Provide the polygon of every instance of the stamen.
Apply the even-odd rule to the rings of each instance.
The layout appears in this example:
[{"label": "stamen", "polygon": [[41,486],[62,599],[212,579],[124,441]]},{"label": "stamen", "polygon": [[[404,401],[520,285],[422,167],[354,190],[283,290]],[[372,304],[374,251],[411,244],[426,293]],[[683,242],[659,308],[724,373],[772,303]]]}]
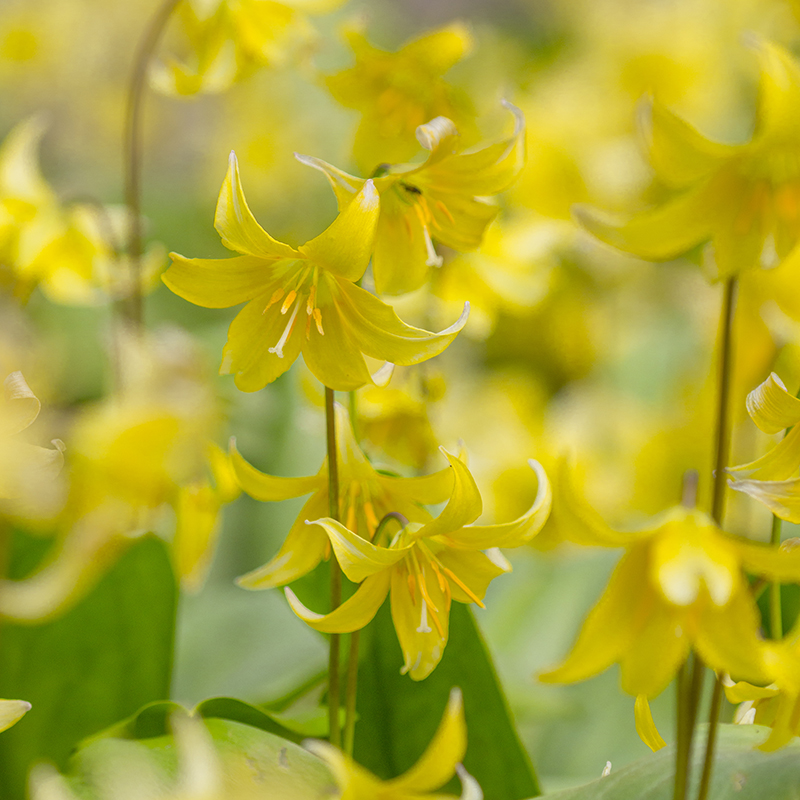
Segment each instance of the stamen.
[{"label": "stamen", "polygon": [[485,604],[474,594],[456,575],[453,571],[447,568],[442,565],[442,571],[471,598],[471,600],[477,604],[481,608],[485,608]]},{"label": "stamen", "polygon": [[325,336],[324,331],[322,324],[322,316],[321,311],[318,307],[313,310],[313,317],[318,331],[321,336]]},{"label": "stamen", "polygon": [[283,297],[284,291],[281,287],[273,293],[268,303],[262,312],[263,315],[267,310],[279,300]]},{"label": "stamen", "polygon": [[316,285],[312,285],[311,289],[310,289],[306,307],[306,313],[311,316],[315,307],[315,302],[316,292],[317,288]]},{"label": "stamen", "polygon": [[371,530],[371,534],[374,534],[375,529],[378,527],[379,521],[376,515],[373,507],[371,501],[365,501],[363,504],[366,520]]},{"label": "stamen", "polygon": [[307,316],[306,319],[305,330],[305,334],[306,340],[310,340],[310,335],[311,323],[312,319],[311,316]]},{"label": "stamen", "polygon": [[439,200],[435,201],[436,208],[440,210],[447,218],[450,222],[450,223],[455,225],[455,221],[452,215],[449,210],[443,202]]},{"label": "stamen", "polygon": [[423,225],[423,233],[427,254],[426,266],[433,267],[441,267],[443,263],[443,257],[437,254],[430,236],[427,226]]},{"label": "stamen", "polygon": [[296,304],[289,320],[280,339],[275,347],[269,347],[268,352],[276,354],[280,358],[284,358],[283,348],[291,334],[294,328],[295,323],[299,306],[300,303]]},{"label": "stamen", "polygon": [[414,238],[413,230],[408,216],[404,214],[402,218],[409,238],[412,242]]},{"label": "stamen", "polygon": [[429,633],[433,630],[429,627],[427,619],[427,604],[425,600],[422,601],[421,617],[420,626],[416,630],[416,632],[421,633]]},{"label": "stamen", "polygon": [[446,594],[447,588],[447,581],[440,571],[438,565],[435,560],[431,560],[431,565],[437,577],[439,586],[442,592]]},{"label": "stamen", "polygon": [[296,290],[291,290],[286,297],[282,305],[281,310],[281,314],[285,315],[293,302],[297,295]]}]

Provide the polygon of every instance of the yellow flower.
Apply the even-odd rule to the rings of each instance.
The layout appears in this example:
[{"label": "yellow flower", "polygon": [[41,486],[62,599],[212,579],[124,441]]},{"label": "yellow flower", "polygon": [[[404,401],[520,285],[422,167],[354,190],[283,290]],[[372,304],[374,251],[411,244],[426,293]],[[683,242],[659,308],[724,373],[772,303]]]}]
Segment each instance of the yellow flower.
[{"label": "yellow flower", "polygon": [[560,524],[568,539],[584,545],[625,548],[625,553],[613,573],[606,590],[586,620],[571,653],[560,667],[541,676],[542,681],[569,683],[586,679],[619,662],[623,690],[630,695],[650,698],[662,692],[694,646],[708,666],[756,682],[769,682],[769,672],[763,658],[763,644],[759,632],[760,619],[743,571],[774,578],[800,574],[800,552],[795,558],[774,548],[736,539],[718,529],[711,518],[699,511],[677,507],[654,519],[646,528],[624,533],[611,529],[573,489],[564,464],[558,476],[556,498]]},{"label": "yellow flower", "polygon": [[464,25],[456,23],[407,42],[396,52],[383,51],[371,45],[360,30],[348,29],[344,34],[355,56],[355,66],[327,78],[326,83],[333,97],[344,106],[355,109],[362,114],[354,144],[354,152],[360,167],[371,170],[382,161],[401,161],[414,156],[413,134],[417,127],[439,115],[453,119],[461,128],[471,122],[473,113],[468,104],[441,77],[468,53],[472,46],[472,36]]},{"label": "yellow flower", "polygon": [[724,278],[760,264],[769,266],[788,258],[800,258],[797,246],[800,226],[800,68],[794,58],[780,46],[769,42],[759,42],[757,49],[761,64],[761,80],[755,132],[749,142],[739,145],[726,145],[708,139],[658,103],[652,103],[645,134],[654,168],[665,183],[681,192],[661,205],[623,222],[579,206],[575,214],[583,226],[601,240],[618,248],[650,260],[668,260],[710,240],[719,277]]},{"label": "yellow flower", "polygon": [[[372,540],[381,519],[390,512],[397,512],[412,522],[425,523],[432,517],[422,506],[443,503],[451,493],[453,485],[453,470],[447,467],[433,474],[411,478],[395,477],[377,472],[358,445],[346,410],[336,403],[335,411],[339,481],[339,515],[349,529],[364,539]],[[301,510],[282,547],[270,562],[238,579],[239,585],[252,589],[272,588],[290,583],[315,568],[330,552],[329,540],[320,526],[308,524],[329,513],[327,460],[316,475],[299,478],[274,477],[257,471],[232,446],[231,459],[238,483],[246,493],[258,500],[272,502],[308,494],[312,495]]]},{"label": "yellow flower", "polygon": [[328,388],[350,391],[372,381],[364,355],[398,364],[414,364],[441,353],[467,322],[468,304],[456,324],[438,334],[405,325],[387,305],[356,284],[368,266],[379,210],[379,199],[372,182],[368,180],[325,232],[296,249],[275,240],[259,226],[246,204],[234,154],[216,208],[215,225],[226,246],[242,255],[228,259],[188,259],[172,253],[173,265],[162,278],[172,291],[199,306],[221,308],[248,302],[230,326],[221,368],[222,374],[234,374],[237,387],[244,391],[257,391],[288,370],[301,352],[309,369]]},{"label": "yellow flower", "polygon": [[351,580],[361,584],[351,598],[326,616],[308,610],[289,589],[284,590],[295,613],[316,630],[331,633],[345,633],[361,629],[370,622],[390,592],[392,618],[405,660],[403,671],[416,681],[426,678],[440,661],[448,638],[449,611],[452,600],[480,605],[491,580],[512,568],[496,547],[518,547],[534,537],[544,525],[550,510],[551,497],[549,481],[538,462],[529,461],[539,480],[537,496],[531,508],[519,518],[507,523],[491,525],[473,525],[482,510],[481,499],[472,476],[461,460],[443,450],[454,472],[455,480],[448,504],[438,517],[424,524],[400,522],[401,530],[388,542],[387,525],[382,526],[381,535],[373,544],[333,519],[319,519],[312,523],[325,530],[344,574]]},{"label": "yellow flower", "polygon": [[800,478],[791,476],[800,466],[800,400],[788,392],[777,374],[773,373],[748,395],[746,403],[748,412],[755,423],[764,433],[773,434],[791,427],[788,434],[772,449],[762,457],[750,463],[733,467],[726,470],[735,478],[728,483],[735,490],[745,493],[767,506],[776,516],[794,523],[800,522]]},{"label": "yellow flower", "polygon": [[[442,260],[434,248],[433,239],[455,250],[470,251],[480,246],[486,228],[500,210],[481,199],[501,192],[512,184],[525,162],[524,119],[517,107],[502,101],[515,117],[515,129],[511,137],[481,149],[459,152],[458,131],[450,119],[440,116],[417,128],[416,135],[421,146],[430,152],[422,164],[382,165],[376,173],[374,184],[381,197],[381,207],[376,232],[373,268],[376,288],[379,293],[398,294],[414,290],[424,283],[430,267],[441,266]],[[297,155],[298,160],[323,172],[328,178],[336,195],[340,210],[344,211],[365,185],[365,180],[350,175],[316,158]]]},{"label": "yellow flower", "polygon": [[25,701],[0,699],[0,732],[7,730],[19,721],[31,708],[31,704]]},{"label": "yellow flower", "polygon": [[340,800],[442,800],[454,799],[452,795],[428,794],[447,782],[457,771],[463,785],[461,800],[482,800],[483,794],[477,782],[463,768],[460,763],[466,751],[467,735],[461,691],[455,687],[451,692],[446,710],[432,741],[415,765],[398,777],[383,782],[328,742],[312,740],[305,743],[306,748],[326,762],[332,772],[340,793]]},{"label": "yellow flower", "polygon": [[184,60],[171,55],[164,63],[157,64],[151,73],[151,80],[155,88],[167,94],[188,95],[220,92],[228,88],[239,78],[262,66],[282,66],[313,44],[316,34],[305,12],[322,13],[332,10],[341,4],[341,0],[281,0],[186,0],[178,8],[188,56]]}]

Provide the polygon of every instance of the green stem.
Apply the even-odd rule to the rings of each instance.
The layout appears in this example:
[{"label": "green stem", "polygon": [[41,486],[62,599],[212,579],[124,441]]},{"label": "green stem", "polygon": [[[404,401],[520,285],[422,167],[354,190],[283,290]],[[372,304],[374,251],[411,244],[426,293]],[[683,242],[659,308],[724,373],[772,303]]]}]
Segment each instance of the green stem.
[{"label": "green stem", "polygon": [[[339,520],[339,484],[334,405],[334,391],[325,386],[326,431],[328,470],[329,516],[335,520]],[[340,660],[340,634],[330,634],[328,689],[329,721],[330,727],[330,742],[338,748],[341,744],[341,735],[339,714],[340,696],[339,666]],[[334,555],[330,560],[331,611],[335,610],[341,604],[342,586],[341,569]]]},{"label": "green stem", "polygon": [[128,256],[130,261],[131,285],[130,295],[122,305],[120,310],[124,319],[136,329],[142,328],[143,314],[141,277],[142,241],[143,237],[141,214],[142,130],[142,105],[151,61],[157,49],[170,18],[180,0],[164,0],[152,18],[139,43],[129,86],[126,108],[124,154],[124,194],[128,218]]},{"label": "green stem", "polygon": [[[721,319],[721,337],[719,357],[719,387],[715,436],[715,468],[712,501],[712,517],[717,524],[721,525],[724,512],[725,489],[727,484],[725,470],[728,462],[730,447],[730,393],[732,382],[733,360],[733,329],[737,283],[736,277],[731,277],[725,282]],[[709,728],[699,792],[697,800],[706,800],[713,767],[722,691],[721,681],[716,677],[709,716]],[[698,657],[696,667],[702,663]]]},{"label": "green stem", "polygon": [[356,707],[359,652],[360,630],[351,633],[350,642],[346,692],[346,711],[343,741],[343,749],[346,754],[352,756],[353,752],[356,716]]},{"label": "green stem", "polygon": [[349,414],[355,440],[360,443],[360,433],[358,424],[357,405],[357,394],[355,390],[348,392],[349,398]]},{"label": "green stem", "polygon": [[677,732],[676,745],[675,777],[673,795],[673,800],[685,800],[687,787],[687,772],[690,740],[687,725],[689,709],[689,682],[688,659],[679,669],[676,679],[676,728]]},{"label": "green stem", "polygon": [[[770,626],[772,639],[777,640],[783,638],[782,612],[781,601],[781,583],[777,580],[770,583]],[[771,534],[771,543],[776,546],[779,546],[781,542],[781,534],[782,522],[781,518],[773,515]]]}]

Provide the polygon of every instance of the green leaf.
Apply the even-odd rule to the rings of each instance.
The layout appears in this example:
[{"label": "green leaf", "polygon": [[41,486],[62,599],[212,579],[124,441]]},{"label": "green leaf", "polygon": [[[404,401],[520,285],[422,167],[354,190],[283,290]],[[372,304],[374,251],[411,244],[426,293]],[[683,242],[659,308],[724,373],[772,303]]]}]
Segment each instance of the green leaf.
[{"label": "green leaf", "polygon": [[[796,740],[777,752],[765,753],[755,748],[766,739],[769,732],[766,727],[750,725],[721,725],[718,734],[717,749],[708,800],[796,800],[800,783],[800,742]],[[674,746],[670,745],[653,754],[622,768],[583,786],[547,794],[548,800],[671,800],[673,794]],[[704,755],[707,726],[701,726],[695,740],[698,744],[694,748],[690,797],[696,796]]]},{"label": "green leaf", "polygon": [[[221,797],[246,800],[257,797],[285,800],[329,800],[335,793],[333,781],[325,765],[318,759],[295,744],[261,729],[227,719],[212,718],[204,721],[217,755],[223,782]],[[104,800],[120,796],[120,786],[142,800],[158,800],[170,796],[168,788],[174,788],[179,772],[173,736],[167,735],[137,740],[106,738],[96,739],[77,752],[70,765],[69,785],[80,800]]]},{"label": "green leaf", "polygon": [[399,673],[404,661],[390,615],[389,604],[385,603],[373,622],[362,634],[357,707],[359,718],[356,726],[355,759],[384,779],[396,776],[408,769],[420,756],[433,736],[444,711],[451,687],[459,686],[463,693],[469,743],[463,765],[480,783],[486,800],[521,800],[541,793],[529,758],[518,737],[489,653],[469,608],[459,603],[453,603],[450,619],[450,637],[441,662],[427,679],[418,683]]},{"label": "green leaf", "polygon": [[[177,591],[168,553],[162,541],[151,536],[135,542],[83,601],[59,619],[28,627],[4,622],[0,631],[0,697],[22,698],[32,703],[32,709],[17,725],[0,736],[0,770],[3,800],[22,800],[28,771],[33,761],[46,760],[63,767],[76,743],[128,716],[147,703],[169,696]],[[15,560],[26,561],[37,542],[28,543],[16,543]]]}]

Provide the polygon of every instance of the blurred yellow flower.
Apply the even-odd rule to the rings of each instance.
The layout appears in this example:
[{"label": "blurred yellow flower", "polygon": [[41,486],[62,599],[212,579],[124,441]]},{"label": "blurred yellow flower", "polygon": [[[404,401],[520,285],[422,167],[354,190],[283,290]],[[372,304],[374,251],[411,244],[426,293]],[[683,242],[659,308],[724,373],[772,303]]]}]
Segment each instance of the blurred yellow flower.
[{"label": "blurred yellow flower", "polygon": [[800,67],[792,55],[777,44],[759,40],[757,50],[761,65],[761,80],[755,131],[750,141],[740,145],[723,144],[707,139],[655,100],[644,119],[651,161],[659,176],[669,186],[681,190],[677,196],[624,222],[580,206],[575,214],[583,226],[602,241],[648,260],[665,260],[679,256],[699,244],[711,241],[719,278],[734,276],[744,269],[800,258],[797,246],[800,227]]},{"label": "blurred yellow flower", "polygon": [[326,79],[327,86],[335,99],[346,107],[356,109],[362,116],[355,136],[354,151],[359,167],[371,171],[381,162],[406,160],[414,155],[416,149],[412,137],[417,127],[437,116],[449,117],[462,129],[471,123],[474,115],[468,103],[441,76],[468,54],[472,47],[472,36],[464,24],[454,23],[407,42],[397,52],[388,52],[372,46],[361,31],[353,28],[345,30],[345,36],[355,56],[355,65]]},{"label": "blurred yellow flower", "polygon": [[398,364],[414,364],[435,356],[447,347],[467,321],[468,303],[457,323],[437,334],[404,324],[389,306],[355,284],[367,269],[379,213],[379,199],[372,182],[368,180],[325,232],[296,249],[275,240],[260,227],[246,204],[234,154],[217,205],[215,225],[225,245],[241,254],[237,259],[188,259],[172,253],[173,265],[162,278],[169,288],[183,298],[203,307],[222,308],[249,301],[230,326],[221,368],[222,374],[234,374],[238,389],[256,392],[288,370],[301,352],[309,369],[327,387],[345,392],[372,382],[364,355]]},{"label": "blurred yellow flower", "polygon": [[453,468],[455,480],[448,504],[437,518],[423,524],[396,520],[402,529],[389,541],[385,523],[373,544],[329,517],[308,523],[321,527],[327,535],[343,572],[350,580],[361,584],[351,598],[326,616],[308,610],[289,589],[284,590],[296,615],[317,630],[329,633],[344,633],[359,630],[369,623],[390,592],[392,617],[405,661],[402,671],[415,680],[425,679],[439,663],[448,639],[449,612],[452,600],[484,606],[482,601],[491,580],[512,569],[497,547],[517,547],[530,541],[544,525],[550,510],[551,500],[550,485],[539,462],[529,461],[539,481],[536,499],[528,512],[511,522],[492,525],[473,525],[482,510],[481,498],[470,472],[460,459],[442,450]]},{"label": "blurred yellow flower", "polygon": [[19,721],[31,708],[31,704],[25,701],[0,699],[0,732],[7,730]]},{"label": "blurred yellow flower", "polygon": [[[525,160],[524,119],[517,107],[503,101],[515,117],[515,128],[511,137],[484,148],[460,152],[458,146],[458,132],[452,120],[440,116],[417,128],[416,135],[421,146],[430,152],[422,164],[381,165],[372,179],[381,199],[373,259],[373,271],[377,292],[397,295],[419,288],[428,276],[428,268],[441,266],[442,260],[434,248],[433,239],[458,251],[473,250],[480,246],[486,228],[498,213],[498,208],[482,199],[507,189],[519,173]],[[328,178],[336,195],[340,210],[344,211],[365,185],[365,180],[354,177],[316,158],[297,155],[298,160],[323,172]]]},{"label": "blurred yellow flower", "polygon": [[304,746],[328,764],[338,787],[340,800],[442,800],[454,799],[452,795],[428,794],[447,782],[457,772],[462,783],[461,800],[482,800],[483,794],[477,782],[463,768],[459,762],[463,759],[467,745],[467,734],[464,716],[462,695],[458,688],[453,688],[445,712],[434,737],[416,764],[400,776],[383,782],[355,762],[343,752],[326,742],[314,740],[307,741]]}]

